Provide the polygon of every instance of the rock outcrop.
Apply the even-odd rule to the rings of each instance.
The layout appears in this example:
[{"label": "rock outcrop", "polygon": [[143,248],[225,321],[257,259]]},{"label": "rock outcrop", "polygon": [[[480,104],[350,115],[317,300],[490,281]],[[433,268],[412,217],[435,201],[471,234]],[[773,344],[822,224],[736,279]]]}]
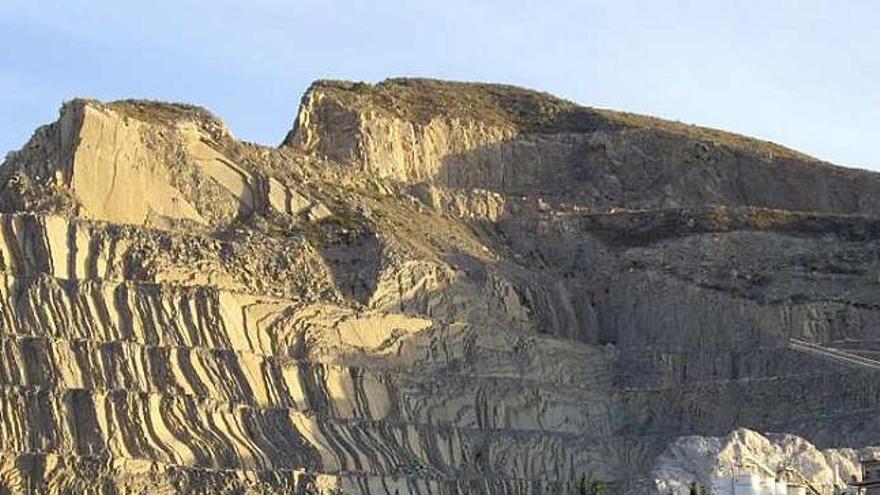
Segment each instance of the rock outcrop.
[{"label": "rock outcrop", "polygon": [[[25,175],[27,181],[43,187],[32,193],[34,203],[46,202],[46,189],[66,199],[78,217],[117,223],[151,226],[168,226],[182,223],[216,227],[227,225],[236,218],[273,209],[283,214],[298,214],[313,206],[309,199],[275,179],[262,174],[237,143],[223,124],[206,111],[190,106],[128,101],[118,102],[108,105],[86,100],[75,100],[63,105],[59,121],[39,130],[25,148],[11,156],[9,169]],[[36,205],[23,203],[24,209],[39,209]],[[13,187],[23,180],[20,176],[14,178]],[[19,199],[11,194],[9,200]]]},{"label": "rock outcrop", "polygon": [[708,205],[753,206],[790,210],[856,214],[880,214],[880,202],[873,193],[880,185],[877,175],[834,167],[777,145],[716,131],[635,115],[581,107],[546,95],[511,87],[416,80],[389,80],[374,87],[348,83],[316,82],[304,98],[294,130],[283,144],[360,169],[369,175],[411,183],[426,183],[465,189],[478,188],[510,194],[537,193],[584,207],[646,209]]},{"label": "rock outcrop", "polygon": [[861,479],[860,459],[876,457],[880,449],[875,448],[857,449],[818,449],[808,441],[800,437],[787,434],[771,434],[765,435],[746,429],[739,429],[722,438],[693,436],[682,437],[671,444],[659,457],[652,473],[660,493],[689,493],[691,485],[710,487],[715,480],[728,478],[737,474],[755,474],[761,476],[769,476],[775,473],[783,480],[787,475],[792,483],[807,483],[813,488],[823,493],[838,493],[847,489],[847,483],[852,479]]},{"label": "rock outcrop", "polygon": [[319,81],[306,92],[294,128],[278,149],[240,142],[210,113],[190,106],[138,101],[103,103],[76,99],[0,167],[0,353],[0,492],[181,493],[574,493],[586,472],[607,480],[615,491],[649,489],[654,459],[682,435],[722,435],[737,427],[798,434],[822,448],[879,445],[880,382],[875,373],[789,347],[789,338],[871,351],[880,337],[880,175],[829,165],[771,143],[646,117],[587,108],[543,94],[511,87],[418,80],[391,80],[375,85]]}]

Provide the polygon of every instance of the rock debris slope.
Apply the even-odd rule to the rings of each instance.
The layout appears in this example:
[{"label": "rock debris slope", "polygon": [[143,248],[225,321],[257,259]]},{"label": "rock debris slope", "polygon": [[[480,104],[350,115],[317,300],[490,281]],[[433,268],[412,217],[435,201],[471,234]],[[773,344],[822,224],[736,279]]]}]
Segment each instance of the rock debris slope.
[{"label": "rock debris slope", "polygon": [[788,338],[873,350],[880,338],[880,175],[832,166],[774,144],[652,118],[583,107],[543,94],[506,86],[400,79],[377,84],[318,82],[308,89],[288,138],[276,149],[240,142],[212,114],[194,107],[142,101],[71,101],[0,169],[0,354],[0,491],[64,493],[343,493],[347,494],[574,493],[581,475],[592,473],[621,490],[636,490],[648,480],[656,456],[681,435],[725,435],[736,426],[799,434],[822,448],[877,444],[880,385],[875,374],[791,349]]}]

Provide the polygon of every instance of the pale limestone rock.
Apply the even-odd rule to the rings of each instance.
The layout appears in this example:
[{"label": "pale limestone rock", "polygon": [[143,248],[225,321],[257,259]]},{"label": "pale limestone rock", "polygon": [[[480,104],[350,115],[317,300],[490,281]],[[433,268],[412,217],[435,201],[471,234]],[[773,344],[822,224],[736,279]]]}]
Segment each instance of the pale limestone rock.
[{"label": "pale limestone rock", "polygon": [[310,201],[306,197],[294,190],[284,185],[274,178],[269,178],[268,195],[270,205],[278,211],[290,215],[298,215],[310,207]]},{"label": "pale limestone rock", "polygon": [[[691,482],[696,482],[704,486],[711,486],[713,480],[736,474],[750,473],[765,476],[780,472],[781,480],[790,475],[783,473],[786,468],[793,469],[820,491],[834,492],[846,488],[846,484],[853,478],[861,479],[860,458],[871,458],[875,452],[880,452],[880,447],[860,449],[819,449],[803,438],[788,434],[763,434],[747,429],[738,429],[723,437],[688,436],[677,439],[657,458],[652,474],[658,493],[688,493]],[[796,475],[789,481],[800,482],[802,477]]]},{"label": "pale limestone rock", "polygon": [[154,154],[143,141],[144,125],[136,121],[126,121],[111,111],[87,104],[75,109],[70,109],[62,119],[62,142],[75,142],[68,167],[63,173],[69,177],[71,191],[81,204],[86,217],[123,223],[144,224],[151,214],[195,221],[201,223],[206,222],[194,207],[171,186],[166,170],[157,160]]},{"label": "pale limestone rock", "polygon": [[319,221],[326,218],[331,216],[332,212],[324,205],[318,202],[316,202],[310,206],[306,214],[310,221]]},{"label": "pale limestone rock", "polygon": [[23,168],[37,178],[50,177],[55,187],[67,190],[77,203],[80,217],[126,224],[164,226],[169,222],[189,222],[208,227],[272,208],[284,215],[297,216],[309,207],[318,212],[309,214],[312,219],[323,219],[326,207],[309,199],[291,187],[240,164],[223,153],[224,141],[233,139],[222,124],[204,121],[201,115],[183,116],[173,120],[156,123],[139,114],[129,115],[126,105],[141,105],[127,102],[106,105],[90,101],[76,100],[64,106],[59,122],[48,129],[46,135],[38,133],[26,149],[48,147],[56,140],[60,143],[54,157],[48,161],[34,160],[27,156],[18,156]]}]

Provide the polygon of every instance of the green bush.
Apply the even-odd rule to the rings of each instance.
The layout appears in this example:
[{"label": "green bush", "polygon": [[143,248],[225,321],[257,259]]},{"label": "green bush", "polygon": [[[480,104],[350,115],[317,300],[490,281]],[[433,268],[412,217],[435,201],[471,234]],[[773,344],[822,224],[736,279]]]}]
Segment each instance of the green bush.
[{"label": "green bush", "polygon": [[581,477],[580,487],[579,491],[580,495],[604,495],[606,488],[606,484],[604,481],[594,478],[591,472],[589,475],[585,474]]}]

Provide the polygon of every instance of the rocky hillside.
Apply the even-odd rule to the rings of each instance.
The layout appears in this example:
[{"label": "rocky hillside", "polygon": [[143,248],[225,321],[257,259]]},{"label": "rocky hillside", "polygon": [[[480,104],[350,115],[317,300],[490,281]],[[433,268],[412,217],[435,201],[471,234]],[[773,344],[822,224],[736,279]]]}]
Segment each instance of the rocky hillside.
[{"label": "rocky hillside", "polygon": [[395,78],[375,85],[320,81],[308,88],[288,138],[277,149],[241,142],[211,113],[191,106],[139,101],[71,101],[0,167],[0,353],[0,492],[196,493],[493,494],[575,493],[581,476],[590,472],[621,492],[646,488],[656,456],[681,435],[724,435],[736,427],[799,434],[822,448],[880,445],[880,383],[875,372],[792,348],[789,338],[870,350],[880,343],[880,175],[829,165],[772,143],[647,117],[582,107],[548,95],[506,86]]}]

